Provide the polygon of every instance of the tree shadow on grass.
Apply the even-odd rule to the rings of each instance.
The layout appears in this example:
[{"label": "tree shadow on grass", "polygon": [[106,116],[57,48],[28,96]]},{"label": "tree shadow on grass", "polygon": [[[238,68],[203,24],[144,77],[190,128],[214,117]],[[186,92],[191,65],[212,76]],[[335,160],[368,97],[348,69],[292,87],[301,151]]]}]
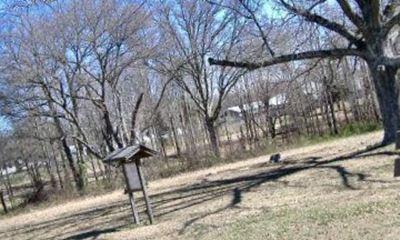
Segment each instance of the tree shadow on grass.
[{"label": "tree shadow on grass", "polygon": [[66,240],[74,240],[93,239],[97,239],[100,235],[108,233],[116,232],[118,228],[114,227],[113,228],[109,228],[100,230],[96,229],[97,230],[92,230],[74,235],[71,236],[67,238],[64,239]]},{"label": "tree shadow on grass", "polygon": [[[301,159],[294,164],[280,164],[275,168],[271,169],[271,164],[268,168],[262,167],[256,170],[259,172],[251,174],[219,180],[205,181],[176,189],[155,194],[150,196],[154,210],[156,221],[165,221],[172,217],[171,213],[183,211],[194,206],[199,205],[223,196],[231,195],[232,199],[230,204],[221,208],[198,215],[186,222],[180,232],[182,235],[186,229],[198,221],[211,215],[222,212],[227,209],[237,207],[243,200],[243,194],[267,182],[278,182],[283,177],[304,171],[314,169],[330,169],[338,173],[344,187],[350,190],[357,189],[349,183],[349,177],[357,177],[358,181],[368,181],[367,176],[362,173],[357,173],[349,171],[338,163],[342,161],[353,160],[357,160],[360,158],[379,155],[386,156],[397,155],[397,153],[388,151],[380,152],[373,152],[377,147],[358,151],[332,158],[324,159],[320,156],[317,156]],[[79,212],[36,224],[23,226],[18,228],[10,229],[6,236],[23,235],[27,239],[35,239],[40,238],[42,233],[51,231],[55,233],[49,235],[47,239],[94,239],[102,234],[116,231],[131,224],[131,214],[128,199],[109,204],[105,204],[94,209]],[[142,198],[138,198],[140,215],[144,217],[144,206]],[[80,224],[93,222],[92,226],[80,227]],[[58,229],[69,229],[65,232],[59,233]],[[295,185],[290,185],[293,187],[300,187]],[[2,238],[2,233],[0,233],[0,238]]]},{"label": "tree shadow on grass", "polygon": [[[284,164],[282,167],[256,174],[250,175],[227,179],[211,181],[198,184],[176,190],[182,192],[188,192],[192,193],[201,189],[216,189],[212,191],[217,196],[225,194],[233,189],[233,196],[232,203],[239,203],[237,195],[240,193],[240,200],[243,192],[249,191],[267,182],[277,182],[280,178],[306,170],[317,169],[331,169],[337,172],[342,181],[342,185],[346,188],[352,190],[358,189],[349,183],[349,177],[357,177],[357,181],[364,181],[375,182],[367,180],[367,175],[363,173],[356,173],[348,171],[344,166],[331,164],[348,160],[355,160],[366,157],[375,156],[387,156],[400,155],[396,152],[392,152],[388,151],[372,153],[371,152],[381,147],[376,145],[376,147],[372,147],[336,157],[324,160],[320,160],[324,158],[317,156],[303,159],[303,165],[297,166],[288,166]],[[215,211],[207,213],[192,219],[185,223],[183,228],[181,229],[180,234],[183,234],[188,227],[198,221],[206,217],[220,212],[232,207],[234,205],[230,204],[225,207],[220,208]],[[176,211],[180,209],[175,209],[171,211]]]},{"label": "tree shadow on grass", "polygon": [[242,191],[238,188],[234,188],[232,194],[232,199],[230,203],[227,206],[219,208],[217,210],[203,214],[192,219],[186,222],[185,223],[183,227],[179,232],[179,236],[180,235],[184,234],[187,228],[188,228],[198,221],[212,215],[217,214],[226,210],[229,208],[232,208],[237,206],[242,200]]},{"label": "tree shadow on grass", "polygon": [[[35,224],[24,225],[11,229],[4,233],[0,233],[0,239],[6,238],[6,236],[11,236],[11,238],[17,237],[23,239],[62,239],[67,237],[71,234],[76,233],[76,227],[82,231],[86,231],[95,230],[96,226],[102,229],[111,228],[116,228],[128,224],[129,218],[123,208],[128,208],[129,206],[124,207],[126,205],[125,201],[119,201],[112,204],[100,206],[97,208],[81,211],[73,214],[68,214],[52,219]],[[90,221],[95,221],[106,216],[108,218],[99,224],[94,224],[89,227],[83,227],[84,224]]]}]

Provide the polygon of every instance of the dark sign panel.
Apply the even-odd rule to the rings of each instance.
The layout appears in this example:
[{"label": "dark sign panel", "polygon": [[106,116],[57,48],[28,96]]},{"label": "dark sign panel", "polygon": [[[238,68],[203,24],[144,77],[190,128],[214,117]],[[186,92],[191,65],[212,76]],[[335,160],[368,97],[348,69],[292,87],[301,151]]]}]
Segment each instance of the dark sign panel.
[{"label": "dark sign panel", "polygon": [[128,190],[132,192],[133,191],[138,191],[142,190],[141,184],[136,163],[132,162],[133,163],[127,163],[123,164],[123,165],[127,180]]}]

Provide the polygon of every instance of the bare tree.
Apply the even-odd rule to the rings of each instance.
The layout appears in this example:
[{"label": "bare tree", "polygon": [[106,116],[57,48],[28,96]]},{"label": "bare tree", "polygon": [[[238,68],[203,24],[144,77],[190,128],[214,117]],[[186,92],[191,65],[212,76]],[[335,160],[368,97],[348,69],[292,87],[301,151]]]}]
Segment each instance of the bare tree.
[{"label": "bare tree", "polygon": [[[385,132],[383,144],[391,143],[395,138],[395,131],[400,127],[399,94],[399,88],[396,83],[396,73],[400,67],[399,46],[399,40],[400,4],[398,0],[381,1],[377,0],[358,0],[354,1],[344,0],[336,0],[336,5],[324,0],[320,1],[292,1],[280,0],[275,3],[281,10],[289,14],[290,19],[303,20],[323,30],[326,36],[333,36],[342,38],[342,44],[328,49],[324,48],[297,50],[287,53],[281,49],[275,49],[268,38],[264,37],[263,42],[269,49],[265,60],[246,59],[242,60],[217,60],[213,58],[208,59],[211,64],[251,69],[266,67],[285,62],[317,58],[342,58],[348,56],[359,57],[367,62],[375,87],[383,120]],[[266,30],[255,16],[266,16],[257,13],[254,6],[258,1],[240,1],[240,7],[235,7],[225,4],[231,10],[242,13],[244,17],[252,19],[260,32],[260,36],[266,36]],[[346,19],[337,23],[336,19]],[[338,8],[342,11],[329,11]],[[212,4],[225,5],[219,3],[211,2]],[[285,17],[282,21],[286,21]],[[229,55],[226,59],[230,59]]]},{"label": "bare tree", "polygon": [[214,5],[209,5],[205,2],[188,0],[173,1],[168,5],[161,9],[161,16],[159,21],[167,42],[169,50],[166,54],[163,61],[158,61],[162,72],[171,76],[178,86],[183,89],[195,104],[203,117],[204,124],[207,131],[213,153],[219,157],[218,140],[215,123],[217,120],[221,110],[223,100],[244,72],[243,70],[236,70],[229,67],[218,69],[210,67],[207,63],[207,56],[225,54],[230,55],[235,51],[234,44],[237,40],[239,33],[243,30],[243,26],[240,21],[235,20],[235,14],[228,14],[223,12],[221,7]]},{"label": "bare tree", "polygon": [[[19,12],[10,24],[12,28],[4,34],[4,77],[8,80],[8,84],[16,89],[17,95],[9,95],[6,100],[18,110],[18,115],[22,118],[28,114],[32,117],[51,118],[56,126],[59,140],[79,190],[83,188],[85,169],[84,149],[96,158],[101,158],[110,151],[134,141],[134,130],[138,111],[143,99],[142,77],[142,73],[138,74],[139,65],[154,52],[154,41],[147,41],[151,34],[148,18],[148,13],[141,4],[129,3],[122,4],[117,1],[72,1],[67,4],[54,3],[46,16],[32,12]],[[93,122],[87,119],[96,119],[98,132],[92,131]],[[76,160],[71,150],[74,145],[77,150]]]}]

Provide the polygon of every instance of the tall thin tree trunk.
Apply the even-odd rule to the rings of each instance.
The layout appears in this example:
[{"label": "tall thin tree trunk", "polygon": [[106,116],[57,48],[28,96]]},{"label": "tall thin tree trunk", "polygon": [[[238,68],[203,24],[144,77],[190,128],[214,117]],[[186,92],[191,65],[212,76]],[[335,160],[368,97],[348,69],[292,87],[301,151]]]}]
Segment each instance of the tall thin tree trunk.
[{"label": "tall thin tree trunk", "polygon": [[94,162],[94,161],[93,157],[90,161],[91,163],[92,170],[96,183],[98,182],[98,176]]},{"label": "tall thin tree trunk", "polygon": [[61,144],[65,153],[66,157],[67,160],[72,173],[78,190],[82,190],[84,188],[84,184],[80,174],[78,170],[76,168],[74,162],[73,156],[71,151],[65,138],[64,136],[61,140]]},{"label": "tall thin tree trunk", "polygon": [[333,131],[334,134],[338,134],[339,133],[337,123],[337,121],[334,108],[334,102],[333,102],[331,94],[330,93],[328,97],[328,101],[331,117],[332,121]]},{"label": "tall thin tree trunk", "polygon": [[341,101],[342,107],[342,111],[343,111],[346,123],[347,124],[349,124],[350,123],[348,115],[347,108],[345,102],[346,101]]},{"label": "tall thin tree trunk", "polygon": [[57,188],[57,183],[56,179],[52,170],[52,168],[51,164],[52,160],[55,161],[55,159],[52,159],[52,157],[48,148],[46,144],[45,146],[43,143],[42,147],[43,151],[47,158],[46,164],[46,168],[51,181],[52,186],[53,188]]},{"label": "tall thin tree trunk", "polygon": [[175,125],[172,117],[169,118],[170,124],[170,126],[172,131],[174,142],[176,149],[177,155],[180,156],[181,156],[181,150],[178,137],[176,131]]},{"label": "tall thin tree trunk", "polygon": [[63,189],[64,188],[63,183],[62,176],[61,178],[61,173],[58,161],[54,150],[53,145],[51,145],[52,151],[54,158],[54,160],[56,168],[59,184],[61,189]]},{"label": "tall thin tree trunk", "polygon": [[229,130],[228,129],[227,123],[224,124],[225,128],[225,133],[227,140],[228,145],[230,154],[231,155],[233,151],[232,147],[232,143],[231,134]]},{"label": "tall thin tree trunk", "polygon": [[8,193],[8,195],[12,197],[13,199],[14,193],[12,185],[9,174],[8,169],[6,165],[4,165],[5,173],[6,182],[6,186]]}]

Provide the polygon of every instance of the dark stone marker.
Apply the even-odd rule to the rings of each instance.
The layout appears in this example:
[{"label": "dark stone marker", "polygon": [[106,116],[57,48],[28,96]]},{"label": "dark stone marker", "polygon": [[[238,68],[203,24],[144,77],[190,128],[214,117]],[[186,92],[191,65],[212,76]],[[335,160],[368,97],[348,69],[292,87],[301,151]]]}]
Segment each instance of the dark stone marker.
[{"label": "dark stone marker", "polygon": [[394,169],[394,177],[396,177],[400,176],[400,158],[396,158],[395,160]]},{"label": "dark stone marker", "polygon": [[271,155],[270,160],[270,162],[277,163],[280,161],[281,157],[282,156],[278,153],[279,154],[275,154]]}]

